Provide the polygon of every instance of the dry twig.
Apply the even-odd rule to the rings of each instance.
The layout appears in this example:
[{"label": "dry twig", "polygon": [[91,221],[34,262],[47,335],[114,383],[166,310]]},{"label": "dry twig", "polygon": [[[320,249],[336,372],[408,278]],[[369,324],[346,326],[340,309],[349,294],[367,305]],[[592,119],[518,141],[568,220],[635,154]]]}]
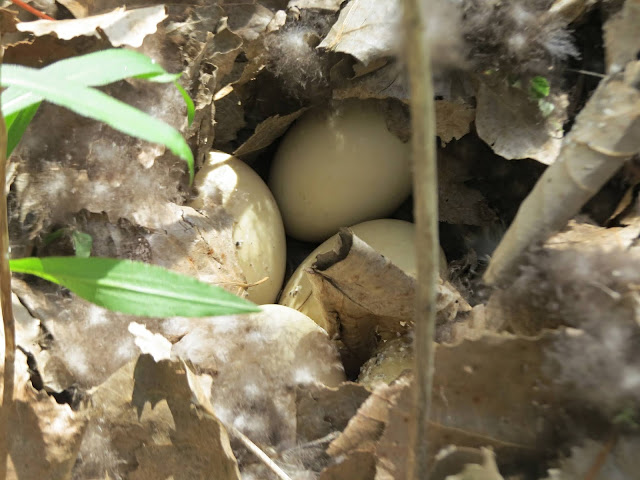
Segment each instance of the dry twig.
[{"label": "dry twig", "polygon": [[411,101],[413,173],[414,183],[414,210],[416,229],[417,268],[415,333],[414,342],[415,354],[414,419],[411,430],[408,480],[426,480],[428,472],[427,428],[430,410],[434,355],[434,335],[436,312],[436,290],[439,274],[439,259],[436,150],[435,145],[435,116],[429,46],[426,33],[425,10],[429,2],[414,0],[404,0],[404,19],[407,32],[406,43],[410,79]]},{"label": "dry twig", "polygon": [[567,223],[580,209],[615,173],[629,159],[640,152],[640,62],[630,62],[624,72],[609,76],[603,81],[577,117],[575,125],[565,139],[558,159],[545,171],[520,207],[516,217],[495,252],[484,277],[485,281],[490,284],[504,283],[516,273],[526,251],[531,246],[544,241],[551,234],[565,227]]},{"label": "dry twig", "polygon": [[[0,414],[0,479],[5,480],[7,472],[7,463],[9,442],[8,438],[9,432],[8,423],[13,404],[15,346],[15,327],[12,309],[11,286],[11,274],[9,268],[9,247],[8,222],[6,196],[6,168],[7,160],[6,155],[7,147],[6,128],[0,105],[0,303],[2,315],[5,341],[5,352],[3,378],[3,385],[2,406]],[[2,64],[3,56],[3,49],[0,45],[0,64]]]}]

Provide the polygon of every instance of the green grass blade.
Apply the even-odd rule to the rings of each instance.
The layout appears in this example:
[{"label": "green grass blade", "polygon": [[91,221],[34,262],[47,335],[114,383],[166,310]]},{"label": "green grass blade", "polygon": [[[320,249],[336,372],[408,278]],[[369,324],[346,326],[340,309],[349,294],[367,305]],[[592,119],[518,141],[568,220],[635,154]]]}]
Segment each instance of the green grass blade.
[{"label": "green grass blade", "polygon": [[180,132],[163,122],[127,104],[113,98],[95,89],[62,78],[51,76],[49,72],[15,65],[4,65],[2,68],[1,85],[7,87],[16,86],[22,89],[31,91],[50,102],[67,108],[77,113],[103,122],[117,130],[148,141],[165,145],[175,154],[187,162],[191,183],[194,175],[194,161],[192,152]]},{"label": "green grass blade", "polygon": [[37,102],[14,114],[9,118],[6,119],[7,135],[7,158],[8,158],[19,142],[38,109],[41,102]]},{"label": "green grass blade", "polygon": [[50,74],[90,86],[97,86],[106,85],[127,78],[141,78],[165,83],[172,82],[179,78],[180,74],[169,74],[157,62],[143,54],[134,51],[122,49],[108,49],[80,56],[68,58],[54,63],[42,69]]},{"label": "green grass blade", "polygon": [[[156,82],[175,82],[181,74],[169,74],[158,64],[148,57],[140,53],[128,50],[114,49],[109,49],[85,55],[62,60],[40,70],[52,76],[76,82],[88,86],[101,86],[128,78],[140,78]],[[44,99],[34,93],[14,86],[2,93],[1,101],[3,113],[6,117]]]},{"label": "green grass blade", "polygon": [[187,108],[188,125],[191,126],[193,122],[195,115],[195,106],[193,101],[185,89],[176,81],[173,83],[181,94],[186,104]]},{"label": "green grass blade", "polygon": [[169,317],[173,316],[196,317],[247,313],[260,311],[257,306],[222,289],[160,267],[140,262],[107,258],[52,257],[32,258],[10,260],[10,268],[13,272],[32,274],[65,287],[81,297],[98,305],[114,311],[141,316],[158,317]]}]

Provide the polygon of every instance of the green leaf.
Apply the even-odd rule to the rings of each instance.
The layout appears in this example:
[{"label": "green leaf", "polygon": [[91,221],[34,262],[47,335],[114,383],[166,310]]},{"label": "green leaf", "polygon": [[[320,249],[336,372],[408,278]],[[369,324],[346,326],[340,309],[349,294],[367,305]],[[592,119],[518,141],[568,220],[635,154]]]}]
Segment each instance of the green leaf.
[{"label": "green leaf", "polygon": [[194,161],[192,152],[180,132],[163,122],[125,103],[119,101],[95,89],[61,78],[50,75],[49,72],[16,65],[2,65],[1,85],[9,87],[16,86],[32,92],[50,102],[67,108],[77,113],[103,122],[115,129],[151,142],[164,144],[175,154],[187,162],[191,183],[194,175]]},{"label": "green leaf", "polygon": [[97,257],[84,258],[72,257],[54,257],[36,258],[35,257],[10,260],[10,269],[14,272],[32,274],[65,287],[81,297],[98,305],[114,311],[141,316],[158,317],[169,317],[173,316],[196,317],[248,313],[261,311],[257,306],[222,289],[160,267],[141,262]]},{"label": "green leaf", "polygon": [[[110,49],[62,60],[40,70],[49,75],[80,83],[86,86],[101,86],[128,78],[140,78],[156,82],[174,82],[181,74],[169,74],[158,64],[148,57],[140,53],[128,50]],[[6,117],[27,107],[44,99],[33,92],[15,87],[11,87],[1,94],[2,113]]]},{"label": "green leaf", "polygon": [[23,109],[16,113],[12,114],[9,118],[5,118],[7,130],[7,158],[8,158],[19,142],[38,109],[41,102],[37,102]]},{"label": "green leaf", "polygon": [[86,258],[90,257],[93,243],[93,238],[88,234],[75,230],[71,233],[71,238],[76,256],[82,258]]},{"label": "green leaf", "polygon": [[46,246],[50,245],[50,244],[66,235],[69,229],[65,228],[61,228],[54,231],[45,236],[43,240],[43,245]]},{"label": "green leaf", "polygon": [[545,77],[539,76],[535,76],[530,81],[530,87],[529,91],[533,98],[537,100],[543,99],[549,95],[550,91],[550,86],[548,81]]},{"label": "green leaf", "polygon": [[185,89],[176,81],[174,84],[183,97],[187,107],[188,126],[191,126],[193,122],[195,115],[195,107],[193,101]]}]

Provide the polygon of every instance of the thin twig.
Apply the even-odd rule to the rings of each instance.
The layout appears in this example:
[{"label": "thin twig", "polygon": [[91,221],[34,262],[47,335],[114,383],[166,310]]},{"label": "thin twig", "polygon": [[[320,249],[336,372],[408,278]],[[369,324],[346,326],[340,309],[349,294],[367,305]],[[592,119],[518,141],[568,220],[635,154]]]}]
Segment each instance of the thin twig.
[{"label": "thin twig", "polygon": [[227,424],[218,418],[210,401],[210,396],[205,391],[193,370],[193,367],[190,362],[180,359],[185,369],[188,383],[192,393],[192,401],[196,407],[200,409],[204,415],[219,423],[225,428],[227,432],[235,437],[242,442],[244,446],[266,465],[265,466],[281,480],[290,480],[292,479],[263,451],[252,441],[231,424]]},{"label": "thin twig", "polygon": [[9,0],[13,3],[20,8],[42,19],[47,20],[55,21],[55,19],[42,12],[19,0]]},{"label": "thin twig", "polygon": [[[7,160],[6,155],[7,147],[6,128],[0,105],[0,309],[2,314],[5,342],[2,406],[0,412],[0,480],[4,480],[7,475],[7,463],[10,431],[8,425],[10,413],[13,408],[15,344],[15,327],[12,309],[11,280],[11,274],[9,268],[9,247],[8,224],[6,193],[6,168]],[[0,44],[0,66],[3,59],[3,49]]]},{"label": "thin twig", "polygon": [[435,137],[435,116],[429,46],[427,39],[424,9],[428,8],[428,2],[417,0],[404,0],[404,18],[406,33],[411,99],[413,173],[414,185],[414,212],[416,228],[415,244],[417,255],[416,309],[414,342],[415,358],[414,419],[411,430],[408,480],[427,480],[429,462],[427,439],[427,429],[430,410],[433,375],[436,290],[439,273],[438,215],[437,190],[437,171]]},{"label": "thin twig", "polygon": [[527,197],[522,203],[515,218],[495,251],[483,278],[487,283],[499,286],[508,282],[517,274],[529,248],[534,245],[542,243],[552,234],[564,228],[570,219],[578,213],[583,206],[620,168],[629,159],[640,151],[640,61],[627,63],[625,71],[607,77],[598,87],[577,117],[572,129],[565,138],[559,156],[555,162],[547,168]]},{"label": "thin twig", "polygon": [[610,436],[607,442],[600,451],[597,456],[588,472],[584,475],[584,480],[596,480],[610,453],[617,441],[618,435],[615,433]]},{"label": "thin twig", "polygon": [[245,447],[255,455],[260,460],[281,480],[292,480],[273,460],[252,441],[236,428],[231,425],[225,425],[229,433],[234,436],[243,443]]}]

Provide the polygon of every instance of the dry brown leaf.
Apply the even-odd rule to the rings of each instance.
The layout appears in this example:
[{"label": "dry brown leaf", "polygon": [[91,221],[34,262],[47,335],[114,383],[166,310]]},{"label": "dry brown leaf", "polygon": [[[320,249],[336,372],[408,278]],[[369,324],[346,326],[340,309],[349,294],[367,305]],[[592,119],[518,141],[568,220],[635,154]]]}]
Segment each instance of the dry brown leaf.
[{"label": "dry brown leaf", "polygon": [[[12,41],[11,45],[5,47],[4,62],[38,68],[45,64],[90,52],[100,49],[104,49],[109,47],[108,43],[100,39],[83,37],[65,41],[50,36],[40,37],[34,37],[28,33],[19,32],[16,34],[2,35],[3,40]],[[15,41],[11,40],[15,37]]]},{"label": "dry brown leaf", "polygon": [[238,95],[235,91],[231,90],[229,93],[215,100],[215,142],[214,144],[216,148],[225,151],[229,151],[231,145],[237,138],[239,132],[247,126],[244,114],[244,107]]},{"label": "dry brown leaf", "polygon": [[[47,480],[59,480],[68,479],[80,447],[86,423],[86,419],[82,412],[74,412],[69,405],[61,404],[43,391],[37,392],[32,387],[25,370],[19,369],[23,375],[19,376],[16,383],[13,411],[9,415],[9,456],[7,479],[37,478]],[[26,358],[19,351],[16,361],[26,363]]]},{"label": "dry brown leaf", "polygon": [[640,151],[640,62],[630,62],[624,72],[612,75],[603,80],[580,113],[571,131],[565,139],[560,156],[556,162],[544,172],[529,195],[521,205],[517,215],[493,255],[492,260],[484,276],[486,283],[493,284],[505,281],[516,272],[519,265],[523,260],[523,254],[530,246],[543,241],[551,234],[565,227],[567,223],[625,162]]},{"label": "dry brown leaf", "polygon": [[89,14],[89,9],[86,2],[75,0],[60,0],[58,2],[68,9],[76,19],[81,18],[86,18]]},{"label": "dry brown leaf", "polygon": [[441,139],[443,146],[454,139],[460,139],[470,131],[470,126],[475,118],[475,112],[474,108],[465,103],[442,100],[435,100],[436,127],[436,135]]},{"label": "dry brown leaf", "polygon": [[256,443],[284,450],[296,446],[296,388],[317,382],[333,387],[339,386],[345,379],[336,349],[325,332],[311,320],[298,312],[280,305],[264,305],[261,312],[256,314],[188,320],[175,320],[165,325],[171,335],[182,337],[173,347],[174,354],[193,363],[200,371],[213,375],[213,384],[211,388],[212,402],[220,419],[227,425],[236,428]]},{"label": "dry brown leaf", "polygon": [[[386,340],[405,334],[410,330],[414,316],[415,279],[381,255],[347,229],[339,232],[340,244],[337,251],[319,255],[309,275],[315,293],[321,304],[329,323],[328,331],[333,335],[338,332],[347,350],[344,354],[351,358],[349,362],[343,355],[343,361],[360,365],[369,358],[379,339]],[[451,284],[440,280],[436,307],[438,324],[442,325],[454,321],[458,314],[472,309]]]},{"label": "dry brown leaf", "polygon": [[491,209],[487,201],[479,191],[469,187],[464,183],[472,178],[469,169],[468,163],[474,160],[470,158],[464,158],[451,154],[447,150],[439,149],[438,154],[438,168],[439,220],[446,223],[485,226],[495,225],[497,219],[495,214]]},{"label": "dry brown leaf", "polygon": [[227,23],[230,30],[240,36],[246,41],[255,41],[262,33],[266,31],[275,14],[268,8],[259,3],[246,3],[232,2],[226,3],[223,7],[228,17]]},{"label": "dry brown leaf", "polygon": [[[469,132],[471,124],[475,117],[475,109],[465,103],[442,100],[435,100],[436,113],[436,134],[441,140],[443,147],[452,140],[461,138]],[[384,107],[387,128],[404,142],[408,142],[411,137],[411,126],[408,105],[400,101],[389,100],[381,103]],[[357,98],[373,98],[365,95],[361,97],[356,95]],[[452,221],[451,223],[469,223]],[[442,190],[446,193],[446,187]],[[459,198],[458,194],[453,196]]]},{"label": "dry brown leaf", "polygon": [[284,134],[290,125],[302,115],[308,108],[303,108],[286,115],[276,115],[265,120],[258,125],[253,135],[239,147],[234,151],[233,155],[240,157],[257,153],[271,144],[278,138]]},{"label": "dry brown leaf", "polygon": [[80,36],[95,36],[97,27],[101,29],[114,47],[125,45],[136,47],[140,47],[145,37],[150,34],[156,32],[158,24],[164,20],[167,16],[163,5],[125,11],[124,7],[117,9],[110,13],[78,19],[66,20],[40,20],[32,22],[22,22],[17,25],[18,30],[24,32],[30,32],[37,36],[41,36],[54,33],[60,39],[67,40]]},{"label": "dry brown leaf", "polygon": [[398,2],[394,0],[388,0],[382,3],[372,0],[351,0],[342,10],[338,19],[328,34],[318,47],[338,52],[346,53],[353,56],[365,65],[379,58],[393,56],[398,48],[401,16],[400,15],[401,10]]},{"label": "dry brown leaf", "polygon": [[[160,362],[156,364],[147,356],[142,356],[135,367],[135,384],[132,396],[132,406],[136,407],[138,412],[145,412],[147,403],[155,409],[155,404],[161,399],[165,400],[175,423],[175,431],[169,434],[176,451],[172,452],[170,465],[175,464],[169,470],[190,478],[206,478],[213,468],[216,472],[216,476],[225,479],[237,478],[238,474],[236,461],[231,450],[228,437],[224,428],[211,414],[204,416],[197,415],[190,406],[195,394],[184,369],[179,363]],[[158,448],[142,448],[144,453],[135,455],[141,464],[130,478],[156,478],[167,473],[167,453],[163,447],[158,444]],[[199,405],[202,405],[203,396],[196,396]],[[185,452],[185,447],[192,451]]]},{"label": "dry brown leaf", "polygon": [[465,341],[453,346],[437,345],[436,352],[432,421],[451,431],[447,435],[452,435],[455,431],[468,433],[467,442],[444,435],[439,441],[446,441],[439,448],[449,443],[474,447],[492,446],[501,460],[505,461],[516,454],[522,459],[540,452],[541,445],[546,449],[571,433],[561,430],[568,420],[568,411],[583,408],[581,399],[570,386],[555,382],[554,376],[558,368],[547,354],[557,342],[572,342],[574,337],[563,331],[546,332],[537,338],[523,338],[506,335],[489,334],[475,341]]},{"label": "dry brown leaf", "polygon": [[[69,405],[61,404],[43,391],[36,391],[32,385],[27,356],[18,349],[15,354],[13,400],[10,411],[2,415],[0,421],[8,421],[7,425],[2,426],[2,432],[10,432],[7,439],[8,451],[6,479],[41,478],[47,480],[62,480],[68,478],[78,452],[84,431],[86,420],[83,413],[73,411]],[[34,320],[21,304],[14,299],[16,323],[16,338],[18,345],[28,350],[33,350],[34,342],[40,339],[38,322]],[[4,329],[0,334],[0,356],[4,359]],[[0,375],[4,374],[4,364],[0,369]],[[3,391],[4,382],[0,387],[0,395]]]},{"label": "dry brown leaf", "polygon": [[368,451],[356,451],[351,453],[346,457],[337,459],[336,463],[329,466],[324,469],[319,476],[319,480],[373,480],[375,473],[375,457],[373,453]]},{"label": "dry brown leaf", "polygon": [[326,436],[334,432],[344,430],[350,418],[352,418],[371,392],[361,385],[349,382],[333,388],[319,384],[306,386],[302,388],[298,387],[296,400],[297,434],[298,443],[309,442]]},{"label": "dry brown leaf", "polygon": [[408,104],[409,98],[408,83],[405,72],[402,65],[398,61],[393,61],[378,70],[356,78],[340,76],[336,70],[332,71],[333,98],[338,99],[358,98],[363,99],[375,98],[379,99],[394,98]]},{"label": "dry brown leaf", "polygon": [[171,22],[166,27],[166,33],[173,43],[179,47],[183,65],[186,65],[181,81],[194,100],[195,110],[194,122],[186,132],[187,138],[195,138],[195,160],[196,166],[202,165],[220,133],[220,125],[215,126],[214,118],[217,113],[225,118],[224,124],[231,123],[226,111],[216,112],[218,105],[213,105],[215,93],[223,87],[226,77],[231,73],[237,57],[242,50],[242,39],[227,28],[225,13],[221,6],[214,4],[202,6],[193,6],[186,9],[175,6],[169,8]]},{"label": "dry brown leaf", "polygon": [[605,228],[589,223],[582,223],[572,219],[564,230],[553,235],[545,243],[545,248],[549,248],[555,250],[568,250],[581,251],[597,249],[604,253],[614,251],[620,251],[630,249],[636,245],[636,241],[640,234],[640,217],[627,218],[628,225],[624,227],[617,227]]},{"label": "dry brown leaf", "polygon": [[377,444],[389,423],[391,409],[397,405],[399,395],[410,385],[405,378],[391,385],[382,384],[375,388],[369,397],[360,407],[356,415],[352,417],[347,426],[339,437],[333,440],[326,452],[334,458],[349,454],[355,451],[366,451],[375,452]]},{"label": "dry brown leaf", "polygon": [[[410,456],[408,437],[411,418],[412,391],[407,386],[406,378],[400,378],[391,388],[395,386],[401,388],[393,399],[389,401],[389,409],[385,427],[376,447],[376,471],[375,480],[402,480],[409,478],[408,463]],[[378,390],[374,390],[373,396]]]},{"label": "dry brown leaf", "polygon": [[624,70],[627,63],[637,59],[638,52],[640,52],[640,35],[638,35],[638,25],[640,25],[640,0],[626,0],[621,10],[604,23],[604,27],[605,57],[607,73],[615,73]]},{"label": "dry brown leaf", "polygon": [[[92,397],[93,411],[93,425],[98,426],[106,433],[109,448],[113,449],[119,462],[111,466],[111,475],[121,475],[127,472],[127,478],[139,480],[166,478],[208,478],[211,471],[216,471],[216,478],[239,480],[240,476],[235,458],[232,453],[226,432],[222,425],[210,415],[200,416],[192,406],[192,392],[183,366],[177,362],[162,361],[156,364],[149,355],[141,355],[138,360],[123,367],[96,390]],[[79,464],[77,468],[86,469],[86,465]]]},{"label": "dry brown leaf", "polygon": [[[569,385],[556,382],[549,375],[557,371],[558,367],[546,353],[557,341],[572,342],[574,337],[561,331],[544,333],[541,337],[527,339],[506,335],[488,335],[476,341],[464,341],[454,346],[440,345],[436,346],[434,389],[431,419],[429,426],[429,440],[432,454],[451,444],[476,448],[492,447],[502,462],[534,460],[542,458],[546,450],[570,438],[571,433],[563,427],[572,424],[571,415],[584,424],[585,420],[581,396]],[[332,442],[327,452],[333,457],[348,456],[358,451],[374,452],[377,459],[377,478],[402,480],[408,449],[408,428],[412,407],[412,396],[409,378],[402,377],[390,385],[380,384],[351,420],[341,436]]]},{"label": "dry brown leaf", "polygon": [[489,83],[481,80],[477,94],[476,127],[479,136],[499,155],[507,159],[532,158],[548,165],[554,162],[560,151],[563,133],[562,126],[566,117],[567,95],[550,97],[555,107],[553,113],[545,118],[536,102],[531,100],[527,91],[521,88],[512,87],[501,81]]},{"label": "dry brown leaf", "polygon": [[570,24],[583,17],[584,14],[588,12],[589,9],[598,3],[598,0],[555,0],[549,9],[550,16],[555,17],[560,17],[566,24]]},{"label": "dry brown leaf", "polygon": [[[0,8],[0,31],[2,35],[0,39],[0,45],[10,49],[14,45],[19,42],[28,42],[27,38],[28,38],[27,34],[21,33],[18,32],[16,26],[19,22],[18,13],[4,8]],[[8,63],[6,59],[4,61]]]},{"label": "dry brown leaf", "polygon": [[325,10],[334,12],[339,10],[341,5],[344,0],[290,0],[286,8],[310,9]]}]

